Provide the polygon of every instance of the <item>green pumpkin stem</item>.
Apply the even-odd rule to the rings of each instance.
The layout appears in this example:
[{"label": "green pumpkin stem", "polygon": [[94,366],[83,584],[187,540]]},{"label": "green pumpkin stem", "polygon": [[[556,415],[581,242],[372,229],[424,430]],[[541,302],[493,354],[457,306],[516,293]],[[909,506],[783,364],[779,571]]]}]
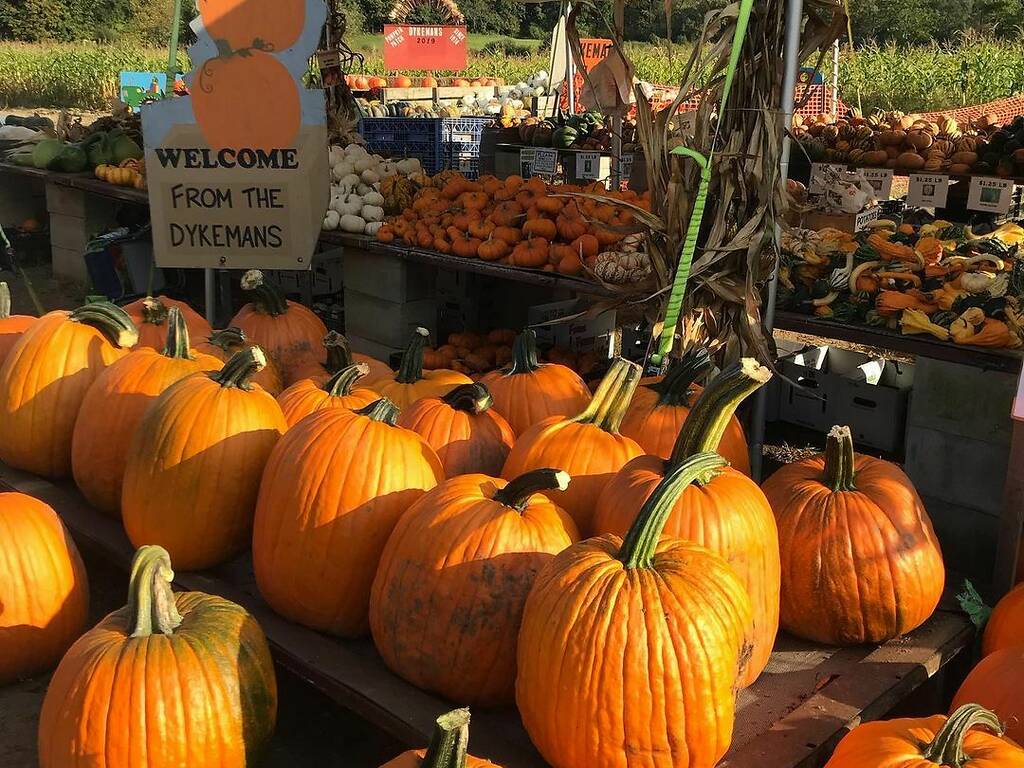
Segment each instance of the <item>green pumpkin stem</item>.
[{"label": "green pumpkin stem", "polygon": [[423,366],[424,352],[430,334],[425,328],[419,327],[414,330],[412,338],[403,355],[399,370],[394,381],[405,384],[413,384],[423,379]]},{"label": "green pumpkin stem", "polygon": [[7,319],[11,316],[12,308],[11,295],[8,283],[0,281],[0,320]]},{"label": "green pumpkin stem", "polygon": [[391,426],[396,426],[400,410],[392,401],[385,397],[381,398],[359,410],[355,411],[356,413],[367,417],[374,421],[385,423]]},{"label": "green pumpkin stem", "polygon": [[517,336],[513,343],[513,351],[512,364],[507,375],[532,373],[541,367],[538,358],[535,332],[531,329],[526,329]]},{"label": "green pumpkin stem", "polygon": [[719,444],[726,429],[742,401],[768,381],[771,377],[771,371],[752,358],[744,358],[722,372],[708,384],[690,411],[676,440],[668,463],[674,467],[697,453],[717,451]]},{"label": "green pumpkin stem", "polygon": [[279,286],[267,282],[261,270],[254,269],[246,272],[241,279],[241,288],[247,294],[250,301],[262,313],[273,316],[280,316],[287,312],[288,307],[285,295]]},{"label": "green pumpkin stem", "polygon": [[447,404],[454,409],[477,415],[486,412],[493,404],[493,398],[489,390],[485,385],[478,383],[457,386],[441,398]]},{"label": "green pumpkin stem", "polygon": [[177,609],[171,585],[174,576],[169,555],[161,546],[147,545],[136,550],[131,567],[127,608],[127,623],[131,638],[149,637],[155,633],[170,635],[180,626],[183,620]]},{"label": "green pumpkin stem", "polygon": [[420,765],[421,768],[464,768],[467,758],[469,734],[470,711],[464,708],[451,711],[438,717],[430,744]]},{"label": "green pumpkin stem", "polygon": [[695,347],[685,353],[682,358],[672,364],[664,378],[648,387],[659,395],[658,405],[668,407],[689,406],[691,387],[700,377],[712,368],[712,361],[707,350],[700,347]]},{"label": "green pumpkin stem", "polygon": [[922,756],[925,761],[950,768],[963,768],[970,763],[964,749],[964,741],[969,731],[976,726],[984,726],[1000,736],[1004,733],[1004,729],[996,714],[977,704],[964,704],[951,714],[932,742],[925,747]]},{"label": "green pumpkin stem", "polygon": [[341,334],[335,331],[331,331],[323,338],[323,344],[326,349],[326,360],[325,367],[328,372],[335,374],[353,365],[353,357],[347,339]]},{"label": "green pumpkin stem", "polygon": [[190,353],[190,339],[183,313],[176,307],[171,307],[167,314],[167,338],[166,345],[163,351],[164,356],[175,359],[189,360],[193,358]]},{"label": "green pumpkin stem", "polygon": [[251,378],[265,368],[267,363],[266,354],[261,347],[255,345],[238,351],[228,360],[220,371],[209,374],[211,378],[225,388],[236,388],[247,390],[252,389]]},{"label": "green pumpkin stem", "polygon": [[574,418],[575,422],[592,424],[609,433],[616,434],[627,410],[642,374],[642,369],[636,364],[621,358],[616,358],[598,387],[591,402],[584,411]]},{"label": "green pumpkin stem", "polygon": [[138,331],[130,317],[123,309],[107,301],[100,301],[87,304],[70,313],[69,320],[94,327],[99,331],[113,344],[121,348],[129,348],[135,346],[138,341]]},{"label": "green pumpkin stem", "polygon": [[688,458],[678,465],[672,466],[644,504],[634,522],[626,534],[617,557],[622,561],[627,569],[650,567],[660,538],[668,518],[684,490],[694,482],[705,483],[728,463],[714,452],[702,452]]},{"label": "green pumpkin stem", "polygon": [[356,382],[369,373],[369,366],[364,363],[356,363],[338,371],[323,385],[322,389],[333,397],[341,397],[348,396]]},{"label": "green pumpkin stem", "polygon": [[142,300],[142,312],[143,322],[155,325],[163,325],[167,320],[169,312],[168,307],[160,299],[149,296]]},{"label": "green pumpkin stem", "polygon": [[834,426],[827,436],[825,452],[824,483],[834,492],[856,490],[855,481],[855,455],[851,431],[848,426]]},{"label": "green pumpkin stem", "polygon": [[493,499],[502,504],[523,513],[528,504],[530,497],[534,494],[549,490],[565,491],[570,483],[570,476],[567,472],[550,468],[541,468],[523,474],[508,482],[504,488],[496,492]]},{"label": "green pumpkin stem", "polygon": [[208,339],[209,343],[221,349],[226,353],[232,353],[240,347],[244,346],[246,342],[246,337],[244,331],[237,327],[233,326],[225,329],[214,331]]}]

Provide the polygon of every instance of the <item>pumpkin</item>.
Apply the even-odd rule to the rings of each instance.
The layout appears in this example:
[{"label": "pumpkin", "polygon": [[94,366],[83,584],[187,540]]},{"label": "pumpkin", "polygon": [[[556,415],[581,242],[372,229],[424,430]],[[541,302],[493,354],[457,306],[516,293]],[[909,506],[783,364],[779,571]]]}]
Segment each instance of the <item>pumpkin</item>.
[{"label": "pumpkin", "polygon": [[437,717],[435,729],[429,747],[424,750],[410,750],[384,764],[381,768],[501,768],[493,763],[467,754],[469,737],[468,728],[470,713],[468,709],[458,709]]},{"label": "pumpkin", "polygon": [[198,372],[218,371],[224,365],[218,358],[190,351],[189,336],[184,317],[177,307],[171,307],[168,317],[165,347],[160,353],[148,347],[140,346],[102,372],[89,389],[83,401],[74,429],[72,443],[72,474],[79,489],[92,507],[119,518],[122,485],[129,447],[148,407],[169,387],[180,379]]},{"label": "pumpkin", "polygon": [[357,410],[366,406],[378,399],[377,393],[361,386],[356,389],[356,383],[361,383],[368,371],[368,366],[364,363],[356,363],[340,371],[319,385],[312,379],[305,379],[297,381],[277,397],[289,429],[310,414],[323,409],[338,408]]},{"label": "pumpkin", "polygon": [[24,332],[35,322],[37,318],[29,316],[11,314],[11,297],[8,283],[0,281],[0,367]]},{"label": "pumpkin", "polygon": [[514,697],[516,643],[523,607],[537,573],[560,552],[580,538],[570,517],[539,492],[566,488],[570,481],[567,473],[541,468],[509,482],[482,474],[467,474],[446,481],[420,498],[400,520],[383,551],[370,599],[370,622],[375,644],[388,667],[416,686],[455,701],[486,706],[512,704]]},{"label": "pumpkin", "polygon": [[243,277],[241,282],[243,291],[250,297],[250,301],[232,318],[231,325],[241,329],[249,341],[262,347],[275,362],[280,370],[286,385],[293,383],[295,379],[293,372],[300,370],[301,366],[324,359],[322,341],[328,330],[322,320],[311,310],[298,303],[287,300],[279,287],[266,281],[261,270],[249,270]]},{"label": "pumpkin", "polygon": [[984,628],[981,652],[983,657],[999,650],[1024,644],[1024,584],[1020,584],[1004,596],[995,606]]},{"label": "pumpkin", "polygon": [[302,625],[346,637],[364,635],[369,631],[368,612],[371,586],[385,544],[400,516],[444,475],[437,455],[416,433],[396,426],[398,408],[383,398],[358,411],[335,409],[320,410],[304,419],[288,432],[268,460],[260,490],[252,542],[254,571],[261,595],[277,613]]},{"label": "pumpkin", "polygon": [[167,339],[169,311],[172,307],[178,308],[184,318],[190,337],[197,339],[206,339],[213,333],[208,322],[185,302],[174,300],[164,296],[158,297],[147,297],[128,304],[123,307],[137,327],[139,335],[138,347],[148,347],[158,351],[163,351]]},{"label": "pumpkin", "polygon": [[261,348],[251,347],[237,353],[219,372],[185,378],[165,391],[146,412],[129,450],[122,492],[122,517],[129,539],[138,547],[145,541],[165,547],[183,570],[198,570],[223,563],[248,546],[262,469],[287,425],[279,406],[271,395],[250,381],[253,374],[262,367],[266,358]]},{"label": "pumpkin", "polygon": [[884,642],[917,628],[932,614],[941,596],[945,577],[941,552],[928,515],[909,478],[893,463],[854,453],[850,429],[836,426],[828,435],[825,453],[778,469],[762,486],[775,514],[779,530],[782,566],[781,625],[790,633],[816,642],[838,645]]},{"label": "pumpkin", "polygon": [[[779,536],[772,508],[758,485],[741,472],[727,466],[710,474],[703,483],[683,489],[664,527],[663,536],[685,539],[706,547],[723,557],[732,567],[749,594],[753,609],[752,656],[739,685],[748,686],[760,675],[769,661],[779,624],[780,578]],[[633,459],[606,485],[598,500],[593,520],[594,533],[624,536],[634,522],[645,500],[652,494],[665,475],[697,453],[714,450],[735,418],[736,406],[770,379],[770,371],[747,357],[719,375],[701,393],[683,425],[669,460],[650,454]]]},{"label": "pumpkin", "polygon": [[493,410],[493,398],[484,384],[461,384],[442,397],[422,398],[400,413],[398,424],[419,434],[436,452],[448,478],[471,473],[499,475],[515,439],[515,435],[505,419]]},{"label": "pumpkin", "polygon": [[[663,378],[650,382],[641,382],[622,423],[621,432],[637,441],[647,453],[666,459],[671,455],[676,439],[696,399],[703,390],[695,381],[713,367],[706,349],[694,348],[673,364]],[[719,445],[710,447],[729,461],[731,468],[750,476],[749,450],[742,427],[737,418],[733,417],[728,424]]]},{"label": "pumpkin", "polygon": [[300,0],[199,0],[196,4],[205,29],[211,40],[224,40],[234,51],[259,45],[268,46],[268,50],[282,52],[294,45],[300,38],[306,19],[306,4]]},{"label": "pumpkin", "polygon": [[539,422],[554,416],[568,417],[579,413],[591,400],[590,390],[580,376],[569,367],[557,364],[539,364],[537,355],[535,332],[527,328],[516,339],[513,346],[513,361],[510,368],[488,374],[480,380],[491,390],[495,410],[506,418],[516,435],[521,435]]},{"label": "pumpkin", "polygon": [[473,383],[471,379],[464,374],[448,369],[439,369],[424,371],[423,362],[424,353],[430,333],[422,327],[415,329],[410,342],[403,355],[399,369],[394,375],[382,378],[372,382],[371,388],[403,410],[421,398],[438,396],[446,394],[456,386]]},{"label": "pumpkin", "polygon": [[87,305],[72,312],[56,311],[43,316],[26,331],[0,368],[0,460],[16,468],[49,478],[67,477],[71,470],[71,447],[74,425],[82,402],[89,388],[107,366],[126,355],[137,340],[137,332],[129,317],[119,308],[106,301]]},{"label": "pumpkin", "polygon": [[668,766],[675,768],[712,768],[729,748],[734,720],[735,684],[750,649],[751,604],[742,584],[723,558],[691,542],[661,537],[661,529],[685,487],[726,466],[724,460],[713,454],[698,454],[672,470],[648,499],[624,540],[611,534],[576,543],[562,552],[537,576],[524,609],[517,650],[516,700],[526,731],[546,761],[554,768]]},{"label": "pumpkin", "polygon": [[5,555],[0,558],[0,686],[53,667],[83,630],[88,612],[89,593],[86,572],[76,547],[56,513],[48,505],[29,496],[18,493],[0,493],[0,541],[4,542]]},{"label": "pumpkin", "polygon": [[[211,355],[226,363],[236,353],[246,348],[254,346],[247,339],[245,334],[240,328],[230,327],[226,329],[214,331],[206,338],[197,342],[195,346],[198,353]],[[251,379],[253,383],[259,385],[270,394],[276,397],[282,393],[284,389],[283,377],[276,363],[271,358],[266,358],[266,366],[253,375]]]},{"label": "pumpkin", "polygon": [[640,377],[640,366],[618,357],[612,364],[589,405],[576,416],[568,418],[556,416],[544,420],[529,429],[517,439],[502,471],[502,476],[509,480],[535,469],[550,467],[565,470],[574,480],[566,491],[547,491],[549,497],[571,515],[584,536],[591,530],[591,520],[598,498],[604,487],[629,460],[644,453],[635,441],[618,433],[619,425]]},{"label": "pumpkin", "polygon": [[173,594],[170,584],[174,576],[167,552],[154,545],[139,549],[132,562],[127,606],[108,615],[70,648],[53,676],[42,707],[39,730],[39,768],[65,768],[96,764],[109,768],[216,768],[251,765],[273,733],[277,709],[277,692],[274,668],[264,634],[254,618],[238,605],[220,597],[197,592]]},{"label": "pumpkin", "polygon": [[968,675],[953,698],[951,712],[966,703],[977,703],[995,713],[1006,725],[1006,735],[1019,744],[1024,743],[1024,697],[1020,694],[1024,687],[1024,645],[1019,644],[994,651],[983,658]]},{"label": "pumpkin", "polygon": [[367,371],[361,383],[365,386],[371,382],[386,377],[393,376],[394,372],[386,364],[367,355],[352,352],[347,339],[336,331],[329,331],[321,341],[326,353],[326,363],[321,363],[315,360],[308,360],[293,372],[293,384],[309,378],[316,384],[322,384],[344,369],[357,362],[361,362],[367,364]]},{"label": "pumpkin", "polygon": [[1003,729],[996,715],[980,706],[969,704],[958,708],[948,719],[941,715],[924,718],[905,718],[864,723],[856,727],[841,740],[825,768],[955,768],[1024,768],[1024,750],[1007,739],[1001,738]]}]

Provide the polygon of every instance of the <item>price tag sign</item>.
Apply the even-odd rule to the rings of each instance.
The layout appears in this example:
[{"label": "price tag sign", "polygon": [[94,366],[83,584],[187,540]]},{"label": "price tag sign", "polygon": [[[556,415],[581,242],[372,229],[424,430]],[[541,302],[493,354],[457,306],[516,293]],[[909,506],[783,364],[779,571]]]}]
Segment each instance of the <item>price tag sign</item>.
[{"label": "price tag sign", "polygon": [[579,152],[576,158],[576,177],[581,178],[593,179],[595,180],[600,178],[601,154],[598,152]]},{"label": "price tag sign", "polygon": [[556,173],[558,158],[558,151],[555,149],[534,148],[533,173],[539,175],[552,175]]},{"label": "price tag sign", "polygon": [[524,179],[533,175],[533,167],[535,162],[537,149],[533,148],[522,148],[519,155],[520,159],[521,175]]},{"label": "price tag sign", "polygon": [[1014,182],[1010,180],[991,177],[976,177],[971,178],[968,196],[967,208],[971,210],[989,212],[999,214],[1005,214],[1009,212],[1012,202]]},{"label": "price tag sign", "polygon": [[909,178],[909,189],[906,201],[908,207],[939,208],[946,206],[950,181],[948,175],[932,174],[924,174],[910,173]]},{"label": "price tag sign", "polygon": [[876,206],[866,211],[864,211],[856,215],[854,223],[855,232],[863,231],[871,223],[878,220],[880,216],[880,207]]},{"label": "price tag sign", "polygon": [[894,174],[892,169],[876,168],[862,168],[861,172],[864,178],[872,187],[875,191],[875,196],[877,200],[882,201],[889,200],[891,196],[891,190],[893,182]]},{"label": "price tag sign", "polygon": [[811,172],[808,189],[808,193],[813,194],[820,194],[824,193],[827,183],[827,178],[826,169],[830,169],[837,174],[846,171],[846,166],[839,164],[811,163]]},{"label": "price tag sign", "polygon": [[634,161],[634,153],[629,153],[621,156],[619,160],[619,170],[620,182],[628,182],[631,177]]}]

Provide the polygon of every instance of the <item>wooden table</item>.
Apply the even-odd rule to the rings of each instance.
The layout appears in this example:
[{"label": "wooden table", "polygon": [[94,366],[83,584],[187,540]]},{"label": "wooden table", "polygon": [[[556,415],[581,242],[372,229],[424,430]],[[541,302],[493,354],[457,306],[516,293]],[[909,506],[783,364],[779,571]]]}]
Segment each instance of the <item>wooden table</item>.
[{"label": "wooden table", "polygon": [[[945,604],[923,627],[908,636],[880,647],[826,648],[781,636],[766,673],[750,688],[740,693],[733,748],[720,765],[732,768],[819,768],[843,734],[862,721],[881,717],[974,640],[974,630],[963,615]],[[417,689],[387,671],[369,640],[340,641],[289,623],[272,612],[257,594],[248,555],[211,572],[176,572],[175,583],[179,588],[220,594],[246,607],[263,626],[277,661],[345,707],[412,747],[427,743],[434,718],[453,705]],[[0,464],[0,485],[38,497],[57,510],[81,547],[93,550],[127,570],[133,550],[118,523],[92,510],[70,484],[48,482]],[[494,711],[476,710],[473,718],[472,753],[497,761],[508,768],[542,768],[545,764],[532,746],[514,710]]]}]

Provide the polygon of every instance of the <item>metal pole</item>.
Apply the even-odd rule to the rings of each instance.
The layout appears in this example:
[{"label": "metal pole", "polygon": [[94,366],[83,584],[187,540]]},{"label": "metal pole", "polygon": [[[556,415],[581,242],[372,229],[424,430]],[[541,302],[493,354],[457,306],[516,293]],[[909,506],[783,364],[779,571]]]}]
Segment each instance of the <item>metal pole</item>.
[{"label": "metal pole", "polygon": [[204,275],[205,301],[205,318],[212,328],[216,326],[216,276],[213,268],[204,268]]},{"label": "metal pole", "polygon": [[838,90],[840,59],[840,42],[838,38],[834,41],[833,52],[832,90],[832,107],[831,112],[834,120],[838,118],[838,103],[839,101]]},{"label": "metal pole", "polygon": [[174,9],[172,17],[171,24],[167,78],[165,89],[165,97],[174,91],[174,84],[176,80],[177,70],[177,57],[182,8],[182,0],[174,0]]}]

